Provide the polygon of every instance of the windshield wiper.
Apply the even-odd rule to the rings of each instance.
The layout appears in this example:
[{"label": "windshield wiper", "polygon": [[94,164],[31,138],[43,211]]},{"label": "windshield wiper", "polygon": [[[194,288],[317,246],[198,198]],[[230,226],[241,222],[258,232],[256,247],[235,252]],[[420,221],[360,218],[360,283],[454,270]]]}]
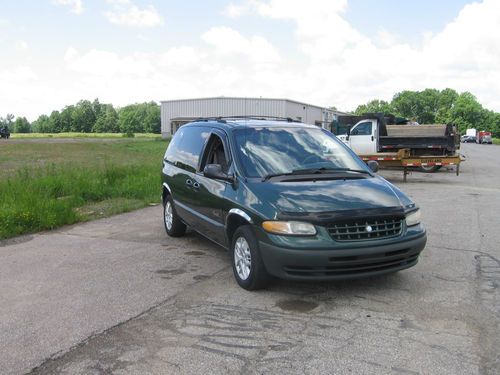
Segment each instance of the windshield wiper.
[{"label": "windshield wiper", "polygon": [[294,170],[291,172],[282,173],[268,174],[262,177],[262,182],[269,180],[270,178],[282,176],[300,175],[317,174],[329,173],[346,172],[352,172],[373,175],[369,171],[347,168],[330,168],[323,167],[319,168],[301,169]]},{"label": "windshield wiper", "polygon": [[293,173],[287,172],[289,173],[274,173],[268,174],[262,177],[261,181],[263,182],[269,180],[271,178],[281,176],[289,176],[295,174]]},{"label": "windshield wiper", "polygon": [[317,174],[322,173],[327,169],[323,167],[322,168],[306,169],[299,169],[291,171],[292,172],[276,173],[268,174],[262,177],[262,182],[269,180],[271,178],[281,176],[301,175],[306,174]]},{"label": "windshield wiper", "polygon": [[332,168],[322,167],[320,168],[303,169],[293,170],[292,173],[295,174],[315,174],[326,173],[347,172],[353,172],[365,174],[370,174],[371,176],[371,172],[364,170],[355,169],[347,168]]}]

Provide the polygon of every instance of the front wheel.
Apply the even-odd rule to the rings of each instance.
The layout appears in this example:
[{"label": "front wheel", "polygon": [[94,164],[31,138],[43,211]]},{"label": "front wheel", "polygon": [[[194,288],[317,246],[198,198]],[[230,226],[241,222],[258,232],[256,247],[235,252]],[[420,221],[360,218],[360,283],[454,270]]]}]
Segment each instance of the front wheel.
[{"label": "front wheel", "polygon": [[264,288],[268,285],[270,278],[266,270],[260,254],[257,241],[250,226],[246,225],[238,228],[234,234],[231,249],[233,273],[238,284],[243,288],[247,290],[256,290]]},{"label": "front wheel", "polygon": [[173,203],[173,199],[169,194],[164,202],[164,216],[163,214],[164,222],[164,226],[166,231],[169,236],[174,237],[179,237],[185,234],[186,230],[186,225],[181,221],[176,212]]}]

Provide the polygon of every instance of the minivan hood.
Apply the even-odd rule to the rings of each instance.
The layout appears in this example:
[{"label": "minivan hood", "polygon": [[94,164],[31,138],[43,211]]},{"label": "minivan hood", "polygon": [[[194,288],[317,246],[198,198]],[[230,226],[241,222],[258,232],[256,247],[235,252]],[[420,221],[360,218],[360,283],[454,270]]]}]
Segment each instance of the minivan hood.
[{"label": "minivan hood", "polygon": [[275,182],[271,181],[250,183],[248,186],[258,200],[262,202],[268,202],[274,206],[278,216],[283,213],[288,215],[294,213],[299,214],[358,210],[392,208],[398,207],[402,209],[412,203],[401,191],[379,176],[371,178],[328,180],[281,182]]}]

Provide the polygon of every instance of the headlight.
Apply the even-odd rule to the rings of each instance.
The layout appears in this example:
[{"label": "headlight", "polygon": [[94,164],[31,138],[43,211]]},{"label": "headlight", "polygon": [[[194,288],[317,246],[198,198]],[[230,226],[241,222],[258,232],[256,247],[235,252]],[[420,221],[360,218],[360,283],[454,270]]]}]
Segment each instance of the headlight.
[{"label": "headlight", "polygon": [[312,224],[304,222],[292,221],[266,221],[262,223],[263,229],[270,233],[284,235],[316,235],[316,228]]},{"label": "headlight", "polygon": [[420,210],[417,210],[410,213],[406,216],[406,223],[408,227],[416,225],[420,223],[421,217]]}]

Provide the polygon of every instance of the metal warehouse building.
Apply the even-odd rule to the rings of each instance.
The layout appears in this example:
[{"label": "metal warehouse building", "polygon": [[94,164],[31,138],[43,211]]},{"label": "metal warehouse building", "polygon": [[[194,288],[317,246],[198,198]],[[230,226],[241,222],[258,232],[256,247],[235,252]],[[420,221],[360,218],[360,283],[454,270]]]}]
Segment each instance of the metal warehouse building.
[{"label": "metal warehouse building", "polygon": [[162,136],[166,137],[173,134],[179,127],[186,123],[201,117],[248,116],[272,116],[296,119],[305,123],[312,124],[326,128],[329,128],[329,124],[341,113],[330,109],[286,99],[252,98],[224,97],[217,97],[213,98],[207,98],[161,101],[161,126]]}]

